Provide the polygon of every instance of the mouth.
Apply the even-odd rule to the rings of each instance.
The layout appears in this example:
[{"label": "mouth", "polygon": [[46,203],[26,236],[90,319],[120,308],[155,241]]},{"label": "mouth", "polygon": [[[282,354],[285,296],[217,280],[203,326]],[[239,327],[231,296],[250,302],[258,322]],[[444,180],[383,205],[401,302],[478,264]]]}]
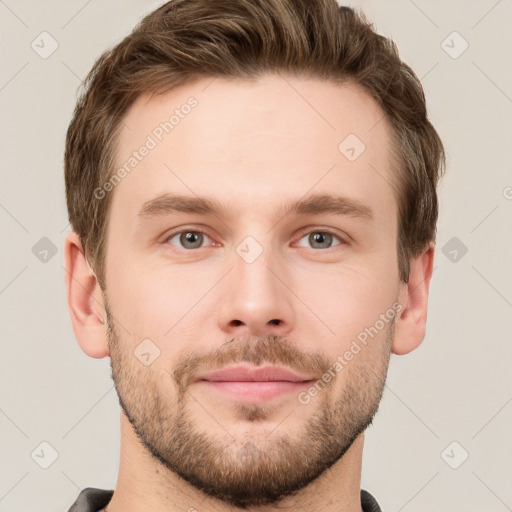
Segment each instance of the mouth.
[{"label": "mouth", "polygon": [[274,398],[299,392],[313,383],[315,379],[309,375],[300,375],[286,368],[272,367],[257,368],[253,367],[237,366],[199,375],[194,382],[213,392],[230,396],[238,401],[256,403],[267,401]]}]

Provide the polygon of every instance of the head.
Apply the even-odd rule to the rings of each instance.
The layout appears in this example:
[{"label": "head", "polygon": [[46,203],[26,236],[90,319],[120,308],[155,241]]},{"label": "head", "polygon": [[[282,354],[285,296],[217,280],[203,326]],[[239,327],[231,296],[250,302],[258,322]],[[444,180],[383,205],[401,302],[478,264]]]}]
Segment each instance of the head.
[{"label": "head", "polygon": [[[67,288],[74,330],[84,351],[93,357],[111,356],[112,374],[124,414],[140,440],[158,463],[205,493],[241,507],[274,503],[304,487],[340,461],[371,422],[380,402],[391,352],[404,355],[423,341],[438,211],[436,187],[444,165],[443,145],[427,117],[423,88],[412,70],[401,61],[393,42],[375,33],[364,16],[333,1],[244,0],[230,1],[172,0],[143,19],[130,35],[98,59],[86,80],[67,134],[65,164],[67,204],[73,232],[66,241]],[[284,366],[307,378],[307,386],[263,401],[235,398],[198,380],[202,373],[237,364]]]}]

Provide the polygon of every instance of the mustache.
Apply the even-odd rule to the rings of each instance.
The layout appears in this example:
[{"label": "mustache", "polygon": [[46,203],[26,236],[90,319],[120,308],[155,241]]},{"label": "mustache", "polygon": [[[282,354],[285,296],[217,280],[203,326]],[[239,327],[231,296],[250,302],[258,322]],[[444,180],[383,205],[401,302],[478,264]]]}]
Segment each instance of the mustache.
[{"label": "mustache", "polygon": [[249,338],[231,338],[227,340],[218,348],[205,353],[199,353],[193,350],[177,365],[172,374],[175,382],[181,393],[188,386],[190,382],[199,371],[216,370],[228,365],[239,363],[248,363],[258,366],[265,364],[271,364],[277,366],[286,366],[300,373],[313,373],[323,374],[329,369],[328,356],[319,350],[307,354],[300,351],[295,344],[286,339],[279,336],[272,335],[267,337]]}]

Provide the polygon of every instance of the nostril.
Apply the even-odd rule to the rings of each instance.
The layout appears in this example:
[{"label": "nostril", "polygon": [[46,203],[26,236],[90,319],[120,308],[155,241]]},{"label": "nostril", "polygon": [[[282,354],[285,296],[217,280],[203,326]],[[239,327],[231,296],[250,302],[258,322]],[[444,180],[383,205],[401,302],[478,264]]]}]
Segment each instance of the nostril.
[{"label": "nostril", "polygon": [[280,320],[278,319],[274,319],[269,322],[269,323],[274,325],[278,325],[280,324]]}]

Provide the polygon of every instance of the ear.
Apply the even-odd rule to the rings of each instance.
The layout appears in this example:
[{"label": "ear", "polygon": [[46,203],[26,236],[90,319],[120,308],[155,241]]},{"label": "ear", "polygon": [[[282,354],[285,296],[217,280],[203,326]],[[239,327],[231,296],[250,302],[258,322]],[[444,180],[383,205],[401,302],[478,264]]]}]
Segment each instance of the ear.
[{"label": "ear", "polygon": [[109,355],[107,336],[106,314],[104,307],[102,291],[94,274],[85,257],[79,235],[71,231],[66,237],[64,250],[65,268],[65,283],[68,306],[75,335],[82,350],[92,358],[103,358]]},{"label": "ear", "polygon": [[410,262],[410,268],[409,281],[401,285],[399,301],[403,308],[402,312],[397,314],[395,325],[395,333],[392,348],[393,353],[399,355],[407,354],[418,347],[425,338],[428,301],[429,286],[433,270],[434,252],[434,245],[430,245],[428,249]]}]

